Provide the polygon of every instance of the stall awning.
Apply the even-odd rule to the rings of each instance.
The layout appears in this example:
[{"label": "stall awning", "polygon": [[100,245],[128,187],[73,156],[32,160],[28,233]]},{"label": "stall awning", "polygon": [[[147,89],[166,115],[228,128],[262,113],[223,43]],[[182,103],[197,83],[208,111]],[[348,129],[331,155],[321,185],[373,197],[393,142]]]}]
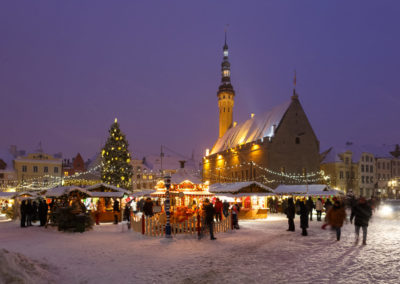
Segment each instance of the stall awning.
[{"label": "stall awning", "polygon": [[53,197],[55,198],[60,197],[64,195],[68,195],[70,192],[74,191],[78,191],[90,196],[91,196],[91,193],[85,189],[80,187],[74,186],[68,186],[66,187],[57,187],[49,189],[45,194],[46,197]]},{"label": "stall awning", "polygon": [[91,192],[100,192],[109,191],[118,192],[129,193],[129,191],[125,189],[111,185],[104,183],[100,183],[84,188],[87,190]]},{"label": "stall awning", "polygon": [[14,197],[17,193],[15,192],[1,192],[0,190],[0,199],[13,199]]},{"label": "stall awning", "polygon": [[280,185],[275,189],[275,193],[277,194],[284,195],[302,195],[323,196],[328,196],[333,195],[335,196],[340,195],[344,195],[344,192],[339,190],[330,188],[328,185],[320,184],[313,184],[309,185]]},{"label": "stall awning", "polygon": [[[252,195],[257,192],[260,193],[262,192],[267,193],[272,193],[273,191],[272,189],[265,185],[255,181],[250,181],[246,182],[226,183],[219,183],[213,184],[209,186],[209,192],[216,193],[233,193],[231,194],[245,193],[248,195],[246,196]],[[252,189],[257,189],[255,190]]]}]

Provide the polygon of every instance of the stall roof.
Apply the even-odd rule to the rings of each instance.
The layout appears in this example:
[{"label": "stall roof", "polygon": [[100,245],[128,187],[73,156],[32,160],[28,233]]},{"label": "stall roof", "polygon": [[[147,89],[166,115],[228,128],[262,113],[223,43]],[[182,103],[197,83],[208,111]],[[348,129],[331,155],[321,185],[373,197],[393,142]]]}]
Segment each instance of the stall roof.
[{"label": "stall roof", "polygon": [[[322,184],[310,184],[312,185],[308,185],[308,194],[311,195],[337,195],[344,194],[343,191],[338,190],[330,188],[328,185]],[[307,185],[279,185],[275,190],[276,195],[277,194],[291,194],[289,195],[298,194],[307,194]]]},{"label": "stall roof", "polygon": [[231,198],[238,197],[245,197],[250,196],[263,197],[272,196],[276,195],[274,193],[266,192],[256,192],[254,193],[239,193],[235,194],[229,193],[216,193],[215,196],[220,198],[222,199],[225,197],[233,197]]},{"label": "stall roof", "polygon": [[[250,181],[246,182],[226,183],[219,183],[213,184],[209,186],[209,191],[213,193],[239,193],[240,191],[241,190],[245,188],[253,185],[258,187],[262,189],[265,192],[273,192],[273,190],[265,185],[258,182],[253,181]],[[250,195],[249,193],[246,195]]]},{"label": "stall roof", "polygon": [[64,187],[57,187],[49,189],[45,194],[46,197],[60,197],[69,193],[76,190],[91,196],[91,192],[89,192],[85,189],[80,187],[74,186],[68,186]]},{"label": "stall roof", "polygon": [[156,190],[150,189],[146,189],[144,190],[139,191],[135,191],[129,196],[136,197],[137,197],[149,195],[155,192],[156,192]]},{"label": "stall roof", "polygon": [[91,197],[104,197],[117,198],[121,198],[123,197],[125,193],[123,192],[101,192],[91,191],[90,194]]},{"label": "stall roof", "polygon": [[177,170],[177,172],[171,175],[171,183],[174,184],[179,184],[187,180],[195,184],[201,184],[202,182],[199,176],[196,171],[185,169],[187,168],[181,168]]},{"label": "stall roof", "polygon": [[116,192],[119,192],[128,193],[129,191],[125,189],[111,185],[104,183],[100,183],[84,188],[87,190],[92,192],[98,190],[102,188],[104,188],[112,190]]},{"label": "stall roof", "polygon": [[0,191],[0,199],[10,199],[14,198],[14,196],[18,193],[14,192],[4,192]]}]

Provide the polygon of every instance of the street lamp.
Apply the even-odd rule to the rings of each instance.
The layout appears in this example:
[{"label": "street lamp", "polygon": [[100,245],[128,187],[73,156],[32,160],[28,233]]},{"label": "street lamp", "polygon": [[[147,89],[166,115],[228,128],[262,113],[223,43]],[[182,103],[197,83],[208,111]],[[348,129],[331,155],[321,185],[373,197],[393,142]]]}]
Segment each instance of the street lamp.
[{"label": "street lamp", "polygon": [[[392,193],[390,193],[395,195],[395,199],[397,199],[398,198],[397,193],[397,188],[396,190],[397,184],[397,180],[393,179],[394,180],[390,180],[388,183],[388,185],[392,190]],[[393,192],[394,190],[395,192],[394,194]]]},{"label": "street lamp", "polygon": [[166,197],[164,204],[165,206],[166,217],[165,236],[167,238],[172,238],[171,232],[170,217],[170,194],[169,190],[171,185],[171,177],[170,175],[166,175],[164,178],[164,184],[166,188],[165,198]]}]

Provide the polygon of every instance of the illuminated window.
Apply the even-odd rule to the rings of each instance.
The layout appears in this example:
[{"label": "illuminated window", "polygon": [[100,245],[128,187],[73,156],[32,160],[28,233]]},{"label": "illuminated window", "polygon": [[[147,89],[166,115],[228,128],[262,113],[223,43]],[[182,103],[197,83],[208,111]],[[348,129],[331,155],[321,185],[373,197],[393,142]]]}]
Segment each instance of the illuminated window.
[{"label": "illuminated window", "polygon": [[66,170],[64,173],[64,176],[68,176],[68,172]]},{"label": "illuminated window", "polygon": [[27,172],[27,167],[28,166],[24,165],[22,167],[22,172]]},{"label": "illuminated window", "polygon": [[44,172],[47,173],[48,173],[48,167],[46,165],[44,168]]},{"label": "illuminated window", "polygon": [[54,173],[58,173],[58,169],[59,171],[58,167],[54,167]]},{"label": "illuminated window", "polygon": [[223,70],[223,77],[229,77],[230,75],[230,71],[228,70]]},{"label": "illuminated window", "polygon": [[37,173],[38,171],[38,167],[37,166],[33,166],[33,172]]}]

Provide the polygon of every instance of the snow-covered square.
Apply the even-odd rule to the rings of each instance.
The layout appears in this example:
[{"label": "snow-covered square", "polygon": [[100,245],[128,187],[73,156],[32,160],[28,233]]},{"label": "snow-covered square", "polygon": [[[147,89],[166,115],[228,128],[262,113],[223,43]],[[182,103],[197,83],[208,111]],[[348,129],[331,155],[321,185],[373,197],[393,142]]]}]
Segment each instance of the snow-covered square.
[{"label": "snow-covered square", "polygon": [[55,229],[38,227],[20,228],[16,222],[2,220],[0,224],[0,280],[6,283],[179,283],[399,283],[400,257],[400,220],[384,219],[374,216],[371,220],[368,233],[367,245],[355,245],[354,225],[349,223],[344,225],[342,232],[342,239],[338,242],[333,231],[321,229],[322,222],[310,221],[309,235],[304,238],[298,228],[299,218],[295,218],[296,232],[287,232],[287,220],[284,215],[273,214],[266,220],[242,221],[240,230],[217,234],[217,241],[212,241],[205,237],[200,240],[192,236],[179,235],[171,242],[165,242],[163,238],[147,237],[135,232],[129,231],[123,225],[103,224],[86,233],[69,233],[59,232]]}]

